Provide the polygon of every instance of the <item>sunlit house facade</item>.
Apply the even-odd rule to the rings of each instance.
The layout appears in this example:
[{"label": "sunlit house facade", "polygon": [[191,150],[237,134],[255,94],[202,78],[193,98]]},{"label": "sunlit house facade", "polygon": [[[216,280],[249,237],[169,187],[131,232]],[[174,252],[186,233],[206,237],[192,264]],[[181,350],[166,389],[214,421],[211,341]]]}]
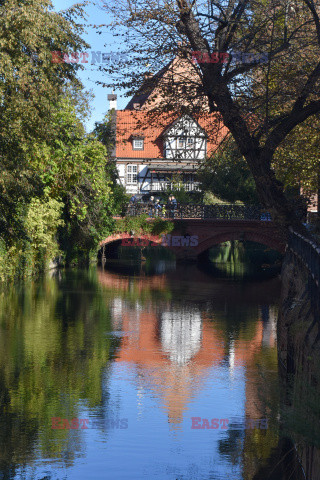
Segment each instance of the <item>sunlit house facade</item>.
[{"label": "sunlit house facade", "polygon": [[[203,107],[200,114],[167,112],[154,113],[155,102],[159,102],[159,93],[156,81],[151,88],[141,89],[130,101],[124,110],[117,110],[115,94],[109,95],[110,107],[113,111],[115,130],[115,142],[114,157],[117,166],[119,182],[125,187],[127,193],[142,196],[149,194],[158,195],[171,189],[173,185],[178,183],[183,184],[185,190],[191,192],[198,191],[199,187],[196,174],[199,167],[199,162],[203,161],[208,155],[212,155],[227,134],[227,129],[223,127],[217,127],[216,115],[208,113],[208,108]],[[187,68],[185,63],[182,68],[177,60],[173,60],[168,66],[156,75],[158,83],[168,75],[178,75],[181,70]]]}]

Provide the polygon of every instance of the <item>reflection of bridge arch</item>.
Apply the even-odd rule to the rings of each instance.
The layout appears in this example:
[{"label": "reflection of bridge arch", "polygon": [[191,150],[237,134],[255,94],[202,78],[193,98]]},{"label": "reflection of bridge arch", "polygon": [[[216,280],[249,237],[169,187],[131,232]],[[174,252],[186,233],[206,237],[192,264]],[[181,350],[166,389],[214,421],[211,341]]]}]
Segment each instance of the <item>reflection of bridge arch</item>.
[{"label": "reflection of bridge arch", "polygon": [[146,291],[151,290],[160,291],[165,289],[167,284],[167,280],[165,275],[147,276],[138,276],[133,278],[126,275],[122,275],[108,271],[108,272],[102,270],[98,272],[98,279],[100,284],[105,287],[111,290],[119,292],[119,291],[127,293],[134,290],[139,294]]}]

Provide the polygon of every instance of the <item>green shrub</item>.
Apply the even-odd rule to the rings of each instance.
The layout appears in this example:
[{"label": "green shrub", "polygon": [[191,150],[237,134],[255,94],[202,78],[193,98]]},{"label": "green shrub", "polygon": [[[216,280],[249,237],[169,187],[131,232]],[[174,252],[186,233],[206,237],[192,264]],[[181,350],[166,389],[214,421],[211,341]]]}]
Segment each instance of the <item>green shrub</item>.
[{"label": "green shrub", "polygon": [[144,235],[148,234],[153,235],[157,235],[170,233],[174,228],[174,223],[160,218],[151,219],[147,214],[144,214],[139,216],[131,217],[130,216],[123,218],[117,220],[115,228],[117,232],[122,233],[128,232],[134,235]]}]

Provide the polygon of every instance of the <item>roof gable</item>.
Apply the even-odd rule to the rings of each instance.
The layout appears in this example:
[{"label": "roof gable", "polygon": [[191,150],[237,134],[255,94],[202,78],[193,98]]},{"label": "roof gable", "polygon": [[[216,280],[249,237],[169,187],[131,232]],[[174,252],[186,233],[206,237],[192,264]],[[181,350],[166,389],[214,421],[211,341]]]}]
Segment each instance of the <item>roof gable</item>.
[{"label": "roof gable", "polygon": [[178,109],[176,104],[183,105],[190,105],[190,98],[192,98],[192,105],[195,110],[209,113],[209,106],[207,97],[205,95],[201,96],[197,93],[198,88],[201,87],[197,71],[191,57],[183,57],[177,56],[155,74],[150,76],[146,75],[144,82],[126,106],[125,110],[135,110],[135,104],[138,104],[137,109],[150,110],[157,108],[161,105],[162,107],[169,102],[172,106],[173,111]]},{"label": "roof gable", "polygon": [[182,136],[186,135],[202,137],[207,137],[205,130],[200,126],[198,122],[189,115],[185,114],[176,119],[162,134],[164,136],[177,135]]},{"label": "roof gable", "polygon": [[156,94],[157,86],[158,88],[159,83],[170,67],[173,61],[171,61],[154,75],[148,76],[146,75],[143,83],[138,90],[130,100],[124,110],[133,110],[135,109],[134,105],[138,103],[141,109],[149,99]]}]

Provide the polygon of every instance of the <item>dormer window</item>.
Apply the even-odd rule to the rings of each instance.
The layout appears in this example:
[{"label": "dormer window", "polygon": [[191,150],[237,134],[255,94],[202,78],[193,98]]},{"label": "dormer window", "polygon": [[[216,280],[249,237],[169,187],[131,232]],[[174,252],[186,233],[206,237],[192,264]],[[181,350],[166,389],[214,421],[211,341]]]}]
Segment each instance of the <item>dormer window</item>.
[{"label": "dormer window", "polygon": [[143,138],[134,138],[132,142],[132,146],[133,150],[143,150],[144,146]]},{"label": "dormer window", "polygon": [[135,135],[131,135],[132,149],[135,150],[143,150],[144,148],[144,135],[141,133],[136,133]]}]

